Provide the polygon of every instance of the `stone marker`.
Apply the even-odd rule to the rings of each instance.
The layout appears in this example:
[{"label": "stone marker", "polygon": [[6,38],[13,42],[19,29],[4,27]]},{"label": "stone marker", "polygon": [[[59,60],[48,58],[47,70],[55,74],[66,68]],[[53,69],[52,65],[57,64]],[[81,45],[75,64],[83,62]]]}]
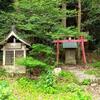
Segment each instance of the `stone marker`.
[{"label": "stone marker", "polygon": [[57,76],[58,76],[61,71],[61,68],[56,68],[53,70],[53,74]]}]

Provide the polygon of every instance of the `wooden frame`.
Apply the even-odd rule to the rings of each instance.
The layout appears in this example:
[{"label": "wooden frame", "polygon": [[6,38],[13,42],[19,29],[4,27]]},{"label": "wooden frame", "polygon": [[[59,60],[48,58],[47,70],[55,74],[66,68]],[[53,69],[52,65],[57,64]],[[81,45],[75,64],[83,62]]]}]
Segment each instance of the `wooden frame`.
[{"label": "wooden frame", "polygon": [[83,63],[86,64],[87,63],[86,60],[85,50],[84,46],[84,42],[87,42],[87,40],[85,40],[83,36],[80,36],[80,38],[76,40],[57,40],[53,41],[56,45],[56,61],[58,66],[59,62],[59,52],[60,46],[59,45],[65,42],[75,42],[80,43],[80,45],[82,52]]}]

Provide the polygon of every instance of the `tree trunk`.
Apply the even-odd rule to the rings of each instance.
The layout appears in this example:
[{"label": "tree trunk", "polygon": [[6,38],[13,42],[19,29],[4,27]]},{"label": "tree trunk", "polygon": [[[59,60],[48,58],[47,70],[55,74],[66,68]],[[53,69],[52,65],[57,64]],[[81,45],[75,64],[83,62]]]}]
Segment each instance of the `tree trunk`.
[{"label": "tree trunk", "polygon": [[[81,0],[78,0],[78,32],[80,35],[81,29]],[[79,45],[78,43],[78,50],[76,51],[78,51],[77,55],[78,53],[77,58],[77,63],[80,63],[81,55],[80,43]]]},{"label": "tree trunk", "polygon": [[[63,19],[62,18],[62,23],[65,28],[66,26],[66,12]],[[63,2],[62,5],[62,10],[66,10],[66,2]]]},{"label": "tree trunk", "polygon": [[81,0],[78,0],[78,31],[80,34],[81,28]]}]

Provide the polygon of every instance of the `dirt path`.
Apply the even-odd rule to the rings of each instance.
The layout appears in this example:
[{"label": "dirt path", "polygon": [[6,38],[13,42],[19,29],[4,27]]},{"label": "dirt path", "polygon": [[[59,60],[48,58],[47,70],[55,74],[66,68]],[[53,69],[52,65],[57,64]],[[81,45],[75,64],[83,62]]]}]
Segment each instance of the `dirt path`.
[{"label": "dirt path", "polygon": [[95,75],[89,75],[84,73],[84,70],[83,70],[78,67],[67,67],[67,71],[68,70],[73,73],[75,74],[75,75],[79,80],[81,82],[85,79],[90,79],[92,81],[98,81],[96,80],[100,79],[99,77],[98,79]]},{"label": "dirt path", "polygon": [[79,80],[79,82],[81,82],[85,79],[90,79],[92,83],[90,84],[92,85],[86,86],[86,91],[88,91],[92,94],[93,98],[93,100],[100,100],[100,77],[97,78],[95,75],[89,75],[84,73],[85,70],[79,69],[81,68],[74,66],[76,67],[63,67],[63,69],[68,70],[73,73],[75,74],[75,75]]}]

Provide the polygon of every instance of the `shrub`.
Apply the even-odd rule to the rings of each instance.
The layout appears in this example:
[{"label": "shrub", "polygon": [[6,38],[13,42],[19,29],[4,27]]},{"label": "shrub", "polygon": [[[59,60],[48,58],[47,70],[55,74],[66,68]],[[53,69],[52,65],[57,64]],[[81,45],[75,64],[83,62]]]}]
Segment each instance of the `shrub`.
[{"label": "shrub", "polygon": [[97,62],[92,64],[92,66],[96,68],[100,68],[100,61]]},{"label": "shrub", "polygon": [[1,68],[0,69],[0,76],[6,76],[7,74],[5,69]]},{"label": "shrub", "polygon": [[[22,58],[17,60],[17,64],[24,66],[27,68],[27,72],[30,73],[29,77],[30,75],[30,79],[31,77],[36,71],[36,74],[39,74],[43,71],[46,71],[50,69],[51,67],[45,63],[41,61],[35,59],[31,57],[26,57],[28,58]],[[38,73],[37,72],[38,70]]]},{"label": "shrub", "polygon": [[33,44],[32,46],[32,50],[30,52],[30,56],[33,56],[31,57],[36,58],[46,63],[51,65],[55,63],[55,54],[53,48],[52,48],[49,46],[42,44]]},{"label": "shrub", "polygon": [[56,79],[52,72],[52,70],[49,70],[46,74],[41,76],[40,79],[38,83],[38,87],[39,87],[44,91],[42,92],[53,94],[56,92],[55,83],[56,85]]},{"label": "shrub", "polygon": [[17,64],[23,65],[29,68],[36,68],[37,67],[44,68],[48,66],[47,64],[35,59],[31,57],[26,57],[28,58],[22,58],[17,60]]},{"label": "shrub", "polygon": [[7,82],[7,81],[2,80],[1,82],[0,80],[0,100],[15,100],[14,96],[13,96],[10,88]]}]

